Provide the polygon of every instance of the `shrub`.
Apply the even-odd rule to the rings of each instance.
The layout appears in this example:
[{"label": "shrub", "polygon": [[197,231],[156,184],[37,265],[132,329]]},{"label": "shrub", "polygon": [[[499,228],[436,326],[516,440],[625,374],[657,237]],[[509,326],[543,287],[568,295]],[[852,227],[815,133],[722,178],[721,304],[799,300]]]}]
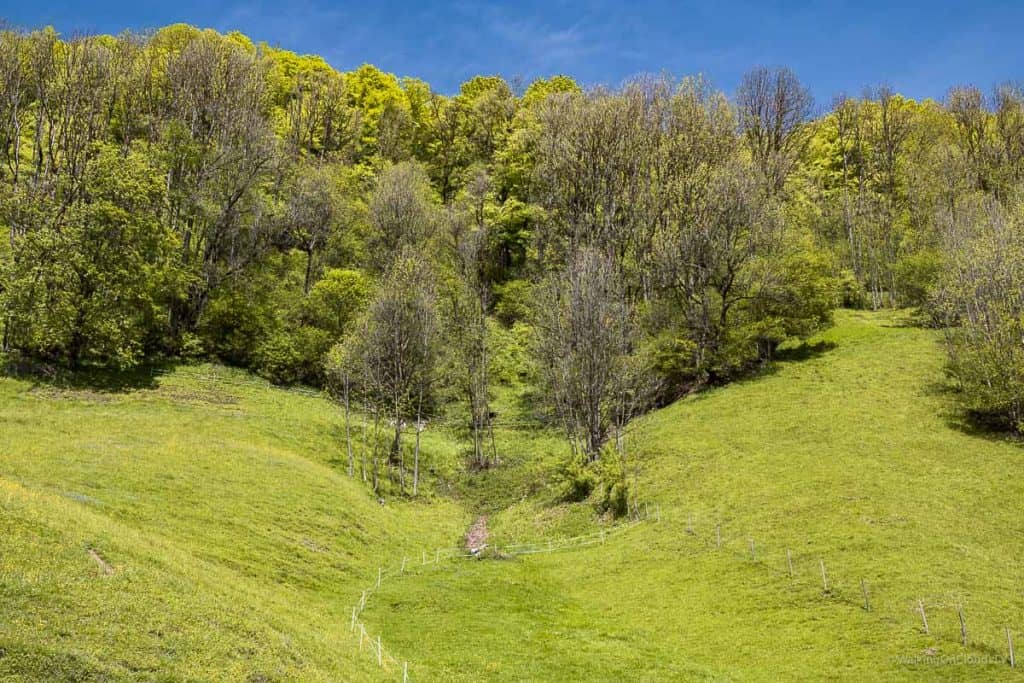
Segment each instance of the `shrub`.
[{"label": "shrub", "polygon": [[955,215],[944,216],[947,266],[932,300],[933,316],[947,326],[946,337],[950,372],[959,385],[960,400],[969,413],[986,421],[1024,432],[1024,320],[1024,303],[1020,294],[1024,287],[1024,205],[1007,208],[990,199],[973,203],[965,203]]},{"label": "shrub", "polygon": [[228,363],[241,366],[252,366],[255,349],[269,336],[273,313],[259,289],[237,286],[224,288],[208,304],[199,326],[199,334],[207,351]]},{"label": "shrub", "polygon": [[527,380],[531,371],[530,346],[533,329],[530,325],[520,322],[515,322],[509,330],[492,323],[489,327],[489,335],[491,342],[491,374],[493,379],[504,384],[509,385]]},{"label": "shrub", "polygon": [[256,368],[259,374],[276,384],[291,384],[302,383],[319,384],[323,378],[323,359],[330,347],[330,336],[326,331],[310,326],[299,326],[293,330],[289,329],[279,329],[266,338],[258,347],[256,353]]},{"label": "shrub", "polygon": [[372,288],[368,277],[360,271],[347,269],[330,269],[324,275],[312,288],[305,303],[306,316],[310,323],[329,332],[337,337],[344,335],[348,330],[352,322],[369,301]]},{"label": "shrub", "polygon": [[559,500],[566,502],[582,502],[590,496],[598,482],[597,476],[584,457],[576,457],[568,460],[562,465],[556,473],[556,484]]},{"label": "shrub", "polygon": [[497,298],[494,310],[496,317],[504,324],[509,327],[516,323],[528,320],[531,314],[530,300],[532,293],[532,286],[527,280],[512,280],[494,288]]},{"label": "shrub", "polygon": [[919,306],[927,302],[928,297],[940,278],[942,270],[942,258],[940,253],[932,250],[924,250],[906,255],[895,266],[897,280],[900,282],[902,299],[908,305]]},{"label": "shrub", "polygon": [[838,279],[838,284],[839,296],[841,304],[844,308],[857,309],[865,309],[869,307],[869,299],[868,294],[863,284],[850,269],[844,269]]},{"label": "shrub", "polygon": [[600,512],[609,513],[617,517],[628,515],[631,490],[628,478],[627,464],[625,460],[618,452],[611,448],[606,448],[601,458],[597,463],[599,484],[598,489],[599,494],[595,503]]}]

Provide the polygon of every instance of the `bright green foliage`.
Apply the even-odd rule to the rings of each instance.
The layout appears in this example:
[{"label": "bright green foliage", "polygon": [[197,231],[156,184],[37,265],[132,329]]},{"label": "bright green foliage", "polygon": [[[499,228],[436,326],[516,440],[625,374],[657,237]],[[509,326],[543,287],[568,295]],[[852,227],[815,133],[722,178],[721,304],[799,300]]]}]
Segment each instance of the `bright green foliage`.
[{"label": "bright green foliage", "polygon": [[558,75],[545,79],[537,79],[528,86],[523,96],[523,106],[527,108],[534,108],[541,104],[551,95],[563,93],[579,93],[583,91],[570,76],[563,75]]},{"label": "bright green foliage", "polygon": [[205,341],[206,346],[203,350],[236,365],[246,366],[254,364],[256,347],[274,330],[276,320],[273,290],[263,283],[274,276],[272,272],[250,273],[247,278],[220,288],[208,305],[198,332]]},{"label": "bright green foliage", "polygon": [[543,211],[537,206],[526,203],[512,195],[498,206],[489,209],[488,217],[494,228],[488,235],[492,266],[491,279],[499,282],[523,272],[528,264],[534,240],[534,225],[543,217]]},{"label": "bright green foliage", "polygon": [[372,289],[369,279],[359,271],[344,269],[331,269],[314,285],[306,302],[307,316],[312,323],[338,339],[350,330],[353,323],[369,301]]},{"label": "bright green foliage", "polygon": [[498,302],[495,307],[495,316],[504,324],[511,327],[517,322],[529,320],[533,309],[532,303],[533,287],[530,282],[523,280],[511,280],[496,287]]},{"label": "bright green foliage", "polygon": [[953,120],[932,101],[918,103],[882,89],[864,100],[840,100],[832,113],[817,121],[804,153],[803,177],[793,184],[808,212],[806,221],[831,243],[844,264],[865,287],[871,306],[910,304],[923,305],[937,278],[936,257],[939,240],[935,214],[957,189],[948,183],[955,181],[943,166],[954,153]]},{"label": "bright green foliage", "polygon": [[993,200],[965,204],[948,219],[946,240],[951,243],[950,254],[931,310],[947,326],[946,341],[950,356],[950,373],[957,381],[965,407],[977,417],[1024,432],[1024,301],[1020,298],[1024,287],[1024,208],[1019,203],[1007,210]]},{"label": "bright green foliage", "polygon": [[[68,358],[74,366],[86,359],[108,359],[125,368],[138,362],[159,333],[160,310],[176,289],[170,264],[176,238],[158,219],[164,200],[163,187],[146,157],[136,151],[125,156],[113,146],[102,146],[87,164],[81,188],[68,188],[64,191],[74,199],[56,222],[34,220],[19,237],[4,274],[2,306],[6,312],[8,343],[43,356]],[[11,207],[18,212],[33,211],[36,207]],[[11,201],[32,201],[31,197],[21,196]]]},{"label": "bright green foliage", "polygon": [[491,374],[494,382],[510,386],[519,386],[530,381],[533,377],[535,369],[531,351],[531,342],[533,335],[533,330],[526,322],[516,321],[508,328],[493,322],[489,325],[488,332],[491,351]]},{"label": "bright green foliage", "polygon": [[330,157],[344,157],[353,152],[356,135],[356,115],[346,100],[344,76],[330,67],[320,56],[300,55],[287,51],[261,46],[261,50],[268,63],[266,78],[268,85],[268,94],[274,105],[271,115],[275,132],[290,144],[293,153],[307,153],[322,159]]},{"label": "bright green foliage", "polygon": [[463,84],[456,99],[465,111],[464,134],[472,149],[472,161],[489,162],[493,157],[496,151],[504,146],[517,105],[516,100],[508,84],[501,78],[496,76],[488,77],[477,76]]},{"label": "bright green foliage", "polygon": [[[872,307],[929,304],[957,247],[944,238],[941,219],[977,192],[1008,206],[1024,177],[1024,99],[1018,86],[999,86],[990,98],[974,87],[955,87],[943,103],[912,101],[883,87],[837,102],[829,114],[805,121],[806,91],[789,70],[753,71],[746,84],[773,73],[789,86],[795,109],[782,112],[783,139],[751,147],[750,87],[731,100],[699,77],[639,79],[616,90],[584,90],[565,74],[536,80],[519,95],[501,76],[475,75],[447,97],[417,78],[400,79],[369,64],[342,74],[321,58],[255,43],[246,36],[176,24],[147,35],[61,37],[51,29],[0,32],[0,222],[10,236],[0,253],[3,349],[61,364],[133,365],[147,356],[213,356],[250,367],[279,382],[321,382],[324,351],[350,334],[347,325],[369,298],[328,273],[385,273],[401,251],[412,248],[450,279],[451,266],[439,247],[453,215],[466,213],[485,239],[475,276],[486,293],[486,313],[509,325],[528,317],[527,289],[592,241],[613,256],[644,324],[642,346],[653,354],[666,399],[704,383],[734,378],[768,359],[776,346],[826,323],[832,303]],[[769,167],[778,171],[768,184],[725,182]],[[768,100],[755,117],[772,114]]]},{"label": "bright green foliage", "polygon": [[149,44],[154,51],[163,54],[180,52],[187,44],[201,35],[202,31],[196,27],[183,23],[176,23],[159,29],[151,36]]},{"label": "bright green foliage", "polygon": [[408,101],[397,78],[393,75],[383,72],[368,63],[344,75],[345,95],[349,106],[359,114],[359,130],[357,146],[358,159],[369,162],[375,154],[387,160],[398,160],[404,156],[402,148],[409,133],[410,123]]},{"label": "bright green foliage", "polygon": [[834,275],[835,267],[831,258],[813,245],[809,236],[801,236],[794,231],[787,235],[784,248],[778,256],[781,276],[766,293],[753,303],[751,333],[758,343],[769,349],[768,355],[784,342],[807,337],[830,323],[833,311],[838,304],[838,285]]},{"label": "bright green foliage", "polygon": [[255,365],[258,373],[277,384],[287,385],[300,383],[317,384],[322,383],[323,373],[323,360],[334,339],[330,333],[323,329],[309,325],[300,325],[296,327],[279,327],[271,332],[255,350]]}]

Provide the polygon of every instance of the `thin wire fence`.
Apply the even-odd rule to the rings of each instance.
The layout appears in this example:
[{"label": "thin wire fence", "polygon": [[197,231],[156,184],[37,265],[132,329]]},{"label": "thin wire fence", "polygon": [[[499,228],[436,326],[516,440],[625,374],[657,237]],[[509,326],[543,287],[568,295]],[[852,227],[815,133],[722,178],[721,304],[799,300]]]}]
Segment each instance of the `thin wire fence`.
[{"label": "thin wire fence", "polygon": [[[906,624],[906,614],[913,614],[917,632],[935,642],[948,642],[961,647],[965,655],[961,660],[976,663],[1003,663],[1015,668],[1014,636],[1016,631],[1008,625],[979,624],[976,620],[969,621],[963,602],[923,597],[915,598],[909,605],[907,599],[879,590],[879,576],[870,581],[866,576],[851,577],[839,565],[822,554],[808,554],[773,545],[765,545],[752,534],[739,533],[717,521],[698,524],[693,514],[687,514],[684,535],[701,544],[707,552],[727,553],[733,557],[789,580],[792,585],[815,589],[830,600],[870,613],[885,613]],[[941,622],[934,618],[941,614]]]},{"label": "thin wire fence", "polygon": [[[366,649],[376,658],[378,665],[388,673],[401,671],[403,683],[409,681],[409,664],[406,660],[401,662],[385,649],[381,635],[373,636],[366,628],[366,624],[360,619],[370,597],[381,588],[385,579],[390,579],[411,573],[414,568],[440,564],[445,561],[480,557],[484,549],[479,549],[475,552],[461,550],[457,548],[436,548],[432,551],[422,550],[419,558],[404,556],[390,568],[380,567],[374,582],[361,592],[359,599],[352,607],[350,629],[358,637],[359,651]],[[638,507],[628,521],[599,531],[577,536],[518,544],[498,545],[488,548],[494,556],[502,557],[530,555],[540,553],[551,553],[601,544],[623,534],[649,519],[649,509],[646,505],[642,513]],[[660,521],[660,507],[655,507],[655,519]]]},{"label": "thin wire fence", "polygon": [[[963,604],[921,597],[908,604],[906,598],[879,591],[877,583],[864,577],[852,577],[824,556],[761,543],[751,534],[737,532],[719,522],[699,521],[688,513],[683,536],[702,546],[704,553],[726,553],[733,558],[789,580],[791,585],[817,593],[832,602],[869,613],[882,613],[906,624],[906,614],[914,613],[914,628],[931,642],[949,642],[961,647],[963,654],[958,661],[985,664],[1005,664],[1015,668],[1014,636],[1018,633],[1007,624],[998,628],[968,620]],[[370,596],[380,588],[384,580],[410,573],[417,567],[437,565],[444,561],[476,557],[486,550],[498,557],[520,556],[564,551],[602,544],[629,531],[646,520],[662,521],[661,506],[641,509],[637,505],[628,521],[610,528],[576,536],[504,545],[497,544],[471,552],[450,548],[422,551],[419,558],[405,557],[393,567],[379,569],[375,583],[363,591],[352,611],[352,631],[358,633],[360,650],[368,643],[380,666],[388,672],[401,671],[403,681],[409,681],[409,662],[400,662],[384,649],[381,637],[372,638],[360,618]],[[907,657],[908,662],[927,659]]]}]

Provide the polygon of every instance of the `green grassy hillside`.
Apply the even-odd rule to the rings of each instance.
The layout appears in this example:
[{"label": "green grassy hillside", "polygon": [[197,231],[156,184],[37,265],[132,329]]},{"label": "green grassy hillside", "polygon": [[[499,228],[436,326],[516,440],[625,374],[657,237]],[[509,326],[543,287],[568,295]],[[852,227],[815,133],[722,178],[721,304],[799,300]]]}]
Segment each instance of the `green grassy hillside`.
[{"label": "green grassy hillside", "polygon": [[426,504],[379,503],[362,484],[351,481],[343,472],[340,412],[325,400],[270,388],[239,373],[210,366],[183,369],[141,387],[106,391],[61,388],[0,379],[0,538],[0,680],[350,680],[375,676],[377,666],[365,652],[361,656],[349,628],[353,599],[377,571],[378,561],[394,549],[453,545],[467,523],[460,509],[439,499]]},{"label": "green grassy hillside", "polygon": [[[639,494],[652,508],[652,518],[598,546],[523,557],[416,564],[373,594],[361,618],[398,660],[409,660],[411,680],[854,680],[999,678],[1014,676],[1006,662],[1006,625],[1024,642],[1024,607],[1019,560],[1024,555],[1018,442],[974,432],[958,418],[944,381],[937,334],[907,325],[900,314],[837,313],[836,327],[782,356],[758,377],[678,402],[641,420],[632,436],[640,464]],[[129,389],[98,391],[0,379],[0,427],[4,434],[0,478],[0,679],[29,680],[396,680],[400,670],[381,671],[348,630],[352,602],[382,565],[420,556],[421,548],[454,546],[476,514],[485,513],[498,544],[584,533],[604,524],[589,505],[552,505],[553,467],[562,448],[556,437],[524,428],[512,393],[500,400],[508,426],[498,432],[501,467],[459,476],[454,467],[461,448],[444,432],[428,432],[427,453],[454,496],[417,503],[389,501],[384,506],[344,473],[340,411],[323,399],[270,388],[233,370],[189,367]],[[961,605],[970,646],[959,645]],[[917,600],[924,602],[930,633],[924,634]],[[828,571],[829,591],[822,590],[821,561]],[[863,609],[862,579],[868,591],[871,611]],[[788,576],[787,549],[796,575]]]},{"label": "green grassy hillside", "polygon": [[[496,562],[459,563],[389,585],[365,616],[429,678],[473,680],[486,673],[501,679],[820,679],[876,680],[930,676],[953,679],[1009,676],[1004,626],[1014,627],[1024,643],[1024,609],[1019,561],[1024,550],[1019,503],[1024,486],[1016,475],[1023,452],[1016,442],[973,433],[957,421],[943,379],[937,334],[906,325],[901,315],[839,312],[835,328],[792,350],[761,377],[684,400],[645,419],[635,438],[642,453],[641,497],[662,508],[663,521],[645,523],[613,543],[584,550]],[[519,506],[493,521],[498,528],[529,529],[536,512]],[[970,646],[962,648],[957,606],[963,606]],[[931,634],[924,635],[917,600],[923,600]],[[871,611],[863,610],[861,579],[868,589]],[[823,592],[820,562],[825,564],[831,590]],[[537,518],[536,531],[551,523],[551,513]],[[715,526],[721,524],[723,548],[716,548]],[[788,577],[787,548],[794,563],[795,578]]]}]

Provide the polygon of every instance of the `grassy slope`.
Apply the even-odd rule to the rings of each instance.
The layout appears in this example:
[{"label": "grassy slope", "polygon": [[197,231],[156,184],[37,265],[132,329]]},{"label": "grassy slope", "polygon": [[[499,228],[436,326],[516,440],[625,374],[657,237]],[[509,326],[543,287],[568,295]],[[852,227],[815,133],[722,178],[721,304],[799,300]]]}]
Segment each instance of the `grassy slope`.
[{"label": "grassy slope", "polygon": [[[929,676],[948,678],[1009,676],[1002,625],[1015,626],[1024,642],[1024,610],[1019,563],[1024,547],[1019,503],[1024,485],[1016,475],[1022,454],[1016,442],[973,434],[956,424],[949,396],[942,390],[942,353],[932,332],[902,325],[900,315],[840,312],[835,327],[777,364],[772,373],[678,403],[647,418],[638,437],[643,454],[642,497],[663,507],[663,521],[640,526],[618,541],[587,550],[499,562],[461,562],[388,584],[365,615],[393,647],[411,660],[420,680],[498,678],[523,679],[618,679],[711,678],[769,680],[779,678],[872,680]],[[529,521],[502,518],[534,514],[527,505],[497,518],[499,529],[529,529]],[[964,605],[972,647],[961,648],[955,606]],[[931,636],[924,636],[914,609],[920,597],[928,610]],[[826,562],[833,591],[822,595],[819,558]],[[987,665],[938,659],[965,654],[994,660]],[[860,579],[868,582],[873,611],[861,610]],[[714,524],[721,522],[726,548],[714,551]],[[797,579],[786,577],[785,549],[792,549]],[[910,665],[898,658],[922,656],[929,647],[935,655]],[[749,560],[749,538],[755,539],[757,563]],[[692,514],[696,535],[685,533]]]},{"label": "grassy slope", "polygon": [[[347,680],[373,678],[378,672],[366,652],[359,656],[348,628],[352,600],[375,573],[379,561],[396,550],[453,544],[467,524],[461,509],[448,502],[378,504],[365,488],[343,476],[339,411],[321,399],[273,389],[229,369],[208,367],[183,369],[136,390],[109,392],[58,389],[0,378],[0,668],[0,679],[48,680],[253,679]],[[108,577],[87,553],[93,547],[116,571]],[[443,451],[450,446],[436,437],[426,444],[427,451]]]},{"label": "grassy slope", "polygon": [[[1007,666],[899,662],[932,646],[939,655],[962,655],[953,605],[964,604],[975,655],[1002,656],[1004,623],[1024,628],[1018,563],[1024,543],[1018,506],[1022,486],[1014,476],[1021,449],[1010,441],[976,435],[957,427],[942,387],[941,351],[932,332],[901,326],[899,316],[840,313],[835,327],[761,377],[680,402],[645,419],[634,441],[642,453],[641,496],[663,508],[661,524],[645,523],[604,546],[522,559],[415,567],[409,577],[386,582],[362,617],[398,658],[410,660],[413,679],[713,679],[983,677],[1009,676]],[[152,385],[125,392],[66,391],[0,379],[0,679],[246,679],[361,680],[381,673],[348,633],[348,609],[379,563],[455,542],[467,524],[466,508],[488,513],[501,540],[585,531],[597,521],[587,506],[551,506],[552,466],[564,449],[555,435],[505,428],[498,435],[503,467],[462,480],[454,490],[461,503],[391,503],[383,507],[342,473],[339,412],[322,400],[267,388],[237,372],[207,367],[199,372],[184,368]],[[428,432],[426,449],[446,479],[461,450],[442,434]],[[920,597],[928,607],[932,636],[923,636],[912,609]],[[827,561],[834,592],[821,594],[818,558]],[[859,579],[869,582],[874,611],[860,610]],[[107,577],[87,553],[93,547],[117,570]],[[510,423],[521,417],[512,395],[501,397]],[[792,548],[797,579],[785,576],[785,548]],[[714,524],[721,522],[726,548],[713,550]],[[749,560],[748,538],[756,539],[757,563]],[[696,535],[685,532],[691,514]]]}]

